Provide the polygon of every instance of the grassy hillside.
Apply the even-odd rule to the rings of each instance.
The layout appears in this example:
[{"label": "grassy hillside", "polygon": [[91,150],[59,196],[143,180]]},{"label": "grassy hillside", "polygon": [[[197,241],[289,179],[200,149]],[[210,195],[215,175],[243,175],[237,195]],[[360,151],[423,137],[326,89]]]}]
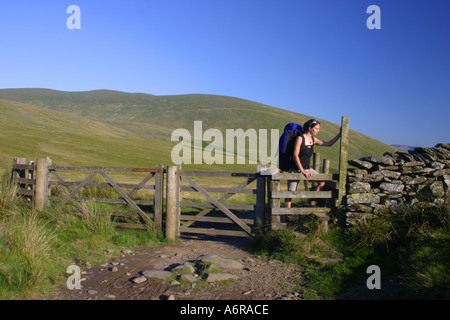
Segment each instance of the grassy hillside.
[{"label": "grassy hillside", "polygon": [[[162,141],[150,135],[139,134],[107,124],[75,115],[57,111],[50,110],[46,108],[0,99],[0,168],[10,170],[14,157],[22,157],[32,160],[41,157],[50,157],[55,165],[64,165],[154,167],[159,161],[165,165],[171,165],[171,152],[175,142]],[[233,168],[239,170],[254,170],[255,165],[240,165]],[[232,170],[226,165],[217,165],[213,167],[218,170]],[[205,167],[198,165],[185,166],[186,168],[199,169]]]},{"label": "grassy hillside", "polygon": [[[297,122],[302,124],[313,116],[300,114],[246,100],[230,97],[198,94],[170,96],[156,96],[147,94],[100,90],[85,92],[67,92],[44,89],[2,89],[0,93],[0,98],[24,103],[40,107],[33,118],[21,116],[21,121],[8,121],[9,117],[14,117],[14,112],[5,113],[2,120],[9,125],[9,129],[4,128],[0,129],[3,134],[13,136],[9,142],[2,142],[2,148],[19,144],[21,149],[34,157],[38,153],[52,157],[52,153],[70,163],[99,159],[103,163],[119,165],[162,162],[166,164],[170,162],[170,150],[176,144],[170,141],[172,130],[179,128],[187,128],[193,135],[193,122],[200,119],[203,123],[203,132],[209,128],[226,129],[273,129],[280,129],[280,135],[286,122]],[[349,158],[380,154],[396,149],[369,137],[351,130],[349,154]],[[338,168],[338,144],[330,148],[316,148],[323,159],[331,159],[331,168]],[[318,138],[322,140],[329,140],[339,131],[339,125],[322,120],[322,128]],[[13,109],[14,102],[2,101],[2,108]],[[37,136],[43,136],[45,142],[41,141],[38,146],[31,141]],[[2,162],[12,154],[11,150],[2,154]],[[32,126],[26,130],[17,128],[19,124]],[[86,155],[91,148],[96,157]],[[28,132],[16,136],[17,131]],[[78,128],[78,123],[83,123],[83,127]],[[21,108],[32,108],[21,104]],[[226,166],[227,170],[237,169]]]},{"label": "grassy hillside", "polygon": [[142,136],[95,121],[65,113],[54,111],[48,109],[0,99],[0,112],[2,116],[0,120],[0,167],[7,168],[11,166],[13,157],[25,157],[29,159],[49,156],[55,164],[89,165],[146,166],[152,166],[159,162],[165,162],[170,153],[171,147],[149,136]]}]

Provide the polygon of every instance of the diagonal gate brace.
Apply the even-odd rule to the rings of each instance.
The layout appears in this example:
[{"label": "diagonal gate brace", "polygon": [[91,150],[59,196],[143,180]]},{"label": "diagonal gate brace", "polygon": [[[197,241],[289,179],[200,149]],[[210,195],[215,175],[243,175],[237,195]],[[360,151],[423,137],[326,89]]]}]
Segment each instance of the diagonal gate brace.
[{"label": "diagonal gate brace", "polygon": [[187,180],[191,185],[195,189],[204,196],[214,205],[229,217],[232,221],[238,225],[247,233],[251,236],[253,235],[251,229],[248,225],[243,222],[227,208],[220,202],[211,196],[201,187],[189,178],[187,176],[183,176],[183,178]]},{"label": "diagonal gate brace", "polygon": [[99,172],[105,179],[122,197],[132,208],[136,210],[138,214],[144,221],[147,225],[152,225],[153,223],[152,221],[127,194],[122,190],[120,188],[105,172]]}]

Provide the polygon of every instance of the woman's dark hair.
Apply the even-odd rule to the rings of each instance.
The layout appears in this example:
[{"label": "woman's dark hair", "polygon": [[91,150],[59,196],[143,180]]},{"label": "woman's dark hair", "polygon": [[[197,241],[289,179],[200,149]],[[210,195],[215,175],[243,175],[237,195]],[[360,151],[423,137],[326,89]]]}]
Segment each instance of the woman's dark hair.
[{"label": "woman's dark hair", "polygon": [[304,123],[303,128],[303,133],[304,133],[308,132],[310,128],[312,128],[318,124],[320,124],[319,120],[311,119],[309,120],[308,121]]}]

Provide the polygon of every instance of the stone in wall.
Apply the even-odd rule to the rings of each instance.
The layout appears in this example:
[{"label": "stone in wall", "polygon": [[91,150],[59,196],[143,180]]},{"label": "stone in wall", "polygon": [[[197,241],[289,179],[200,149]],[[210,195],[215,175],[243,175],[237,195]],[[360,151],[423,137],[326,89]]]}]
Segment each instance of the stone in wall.
[{"label": "stone in wall", "polygon": [[443,205],[450,194],[450,144],[439,143],[434,148],[424,148],[420,147],[408,152],[399,151],[395,153],[386,153],[382,156],[371,156],[350,160],[348,164],[354,168],[348,168],[347,183],[346,210],[347,224],[353,224],[366,217],[376,214],[387,207],[411,204],[429,207]]},{"label": "stone in wall", "polygon": [[365,193],[370,191],[371,190],[371,186],[370,183],[364,182],[355,181],[355,182],[350,183],[348,189],[348,193],[352,194],[355,193]]},{"label": "stone in wall", "polygon": [[380,198],[377,194],[367,193],[353,193],[355,194],[351,194],[347,195],[347,205],[362,204],[380,203]]},{"label": "stone in wall", "polygon": [[399,183],[392,183],[384,182],[380,184],[380,189],[385,193],[389,193],[389,194],[393,193],[397,194],[400,193],[400,195],[405,187],[405,185],[400,181],[401,182],[397,181]]}]

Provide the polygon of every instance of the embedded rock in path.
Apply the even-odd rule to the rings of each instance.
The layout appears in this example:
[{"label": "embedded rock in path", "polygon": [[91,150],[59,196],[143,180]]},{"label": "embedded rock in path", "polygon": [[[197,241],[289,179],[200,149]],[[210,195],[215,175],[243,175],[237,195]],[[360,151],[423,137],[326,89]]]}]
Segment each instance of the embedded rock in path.
[{"label": "embedded rock in path", "polygon": [[199,257],[198,260],[205,262],[210,262],[215,264],[225,269],[240,269],[240,270],[244,269],[244,265],[240,262],[235,260],[223,258],[219,256],[212,254],[208,254]]},{"label": "embedded rock in path", "polygon": [[189,282],[197,282],[199,279],[195,276],[191,274],[183,274],[182,276],[181,274],[181,279],[183,279]]},{"label": "embedded rock in path", "polygon": [[132,281],[137,284],[139,284],[144,282],[148,279],[144,276],[141,276],[134,278]]},{"label": "embedded rock in path", "polygon": [[195,271],[195,269],[193,265],[189,262],[184,262],[186,263],[181,264],[174,268],[174,270],[181,270],[189,272],[191,274],[193,274]]},{"label": "embedded rock in path", "polygon": [[207,282],[211,282],[224,281],[232,279],[238,279],[239,277],[235,275],[228,273],[207,273],[205,276],[206,283]]},{"label": "embedded rock in path", "polygon": [[147,270],[142,272],[143,276],[144,276],[147,278],[154,278],[162,280],[164,280],[170,276],[171,274],[172,273],[168,271],[156,270]]}]

